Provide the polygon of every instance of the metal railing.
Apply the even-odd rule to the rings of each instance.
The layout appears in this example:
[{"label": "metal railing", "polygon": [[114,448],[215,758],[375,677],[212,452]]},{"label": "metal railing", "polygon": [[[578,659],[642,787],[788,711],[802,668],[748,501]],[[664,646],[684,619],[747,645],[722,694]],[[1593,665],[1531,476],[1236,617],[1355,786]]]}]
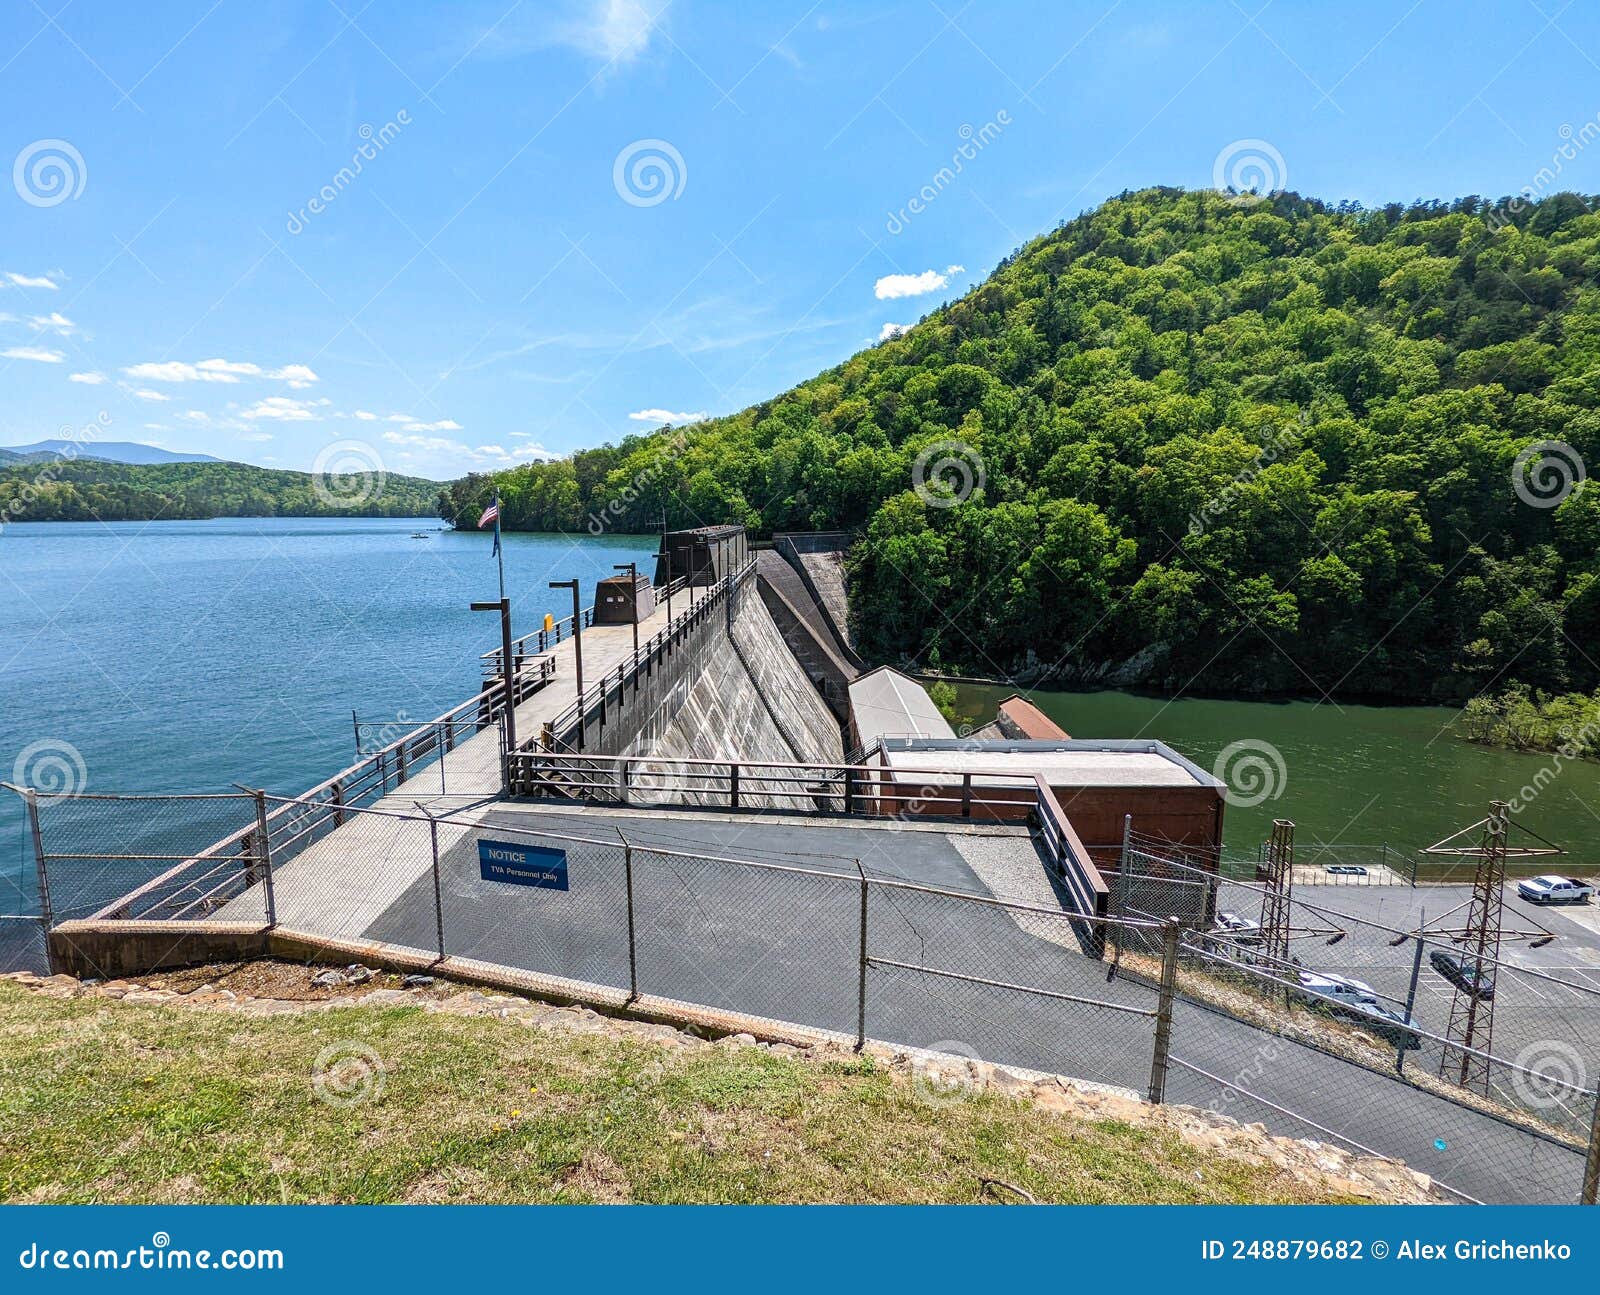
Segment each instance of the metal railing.
[{"label": "metal railing", "polygon": [[[586,681],[580,694],[568,706],[544,723],[541,734],[521,744],[521,749],[568,750],[581,749],[587,729],[595,722],[603,726],[624,705],[630,682],[636,694],[643,678],[651,676],[666,657],[677,651],[687,633],[708,621],[754,572],[754,561],[707,588],[705,593],[630,653],[629,657],[592,683]],[[669,586],[674,593],[690,587],[689,577],[679,577]]]}]

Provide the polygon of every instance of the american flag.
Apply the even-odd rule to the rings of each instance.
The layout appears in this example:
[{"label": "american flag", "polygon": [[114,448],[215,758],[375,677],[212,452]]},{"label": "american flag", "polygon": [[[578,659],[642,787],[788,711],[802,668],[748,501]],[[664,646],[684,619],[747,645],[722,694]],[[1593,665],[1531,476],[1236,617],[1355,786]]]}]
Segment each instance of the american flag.
[{"label": "american flag", "polygon": [[492,522],[497,522],[499,517],[499,505],[497,494],[494,500],[484,511],[477,524],[477,528],[481,529]]}]

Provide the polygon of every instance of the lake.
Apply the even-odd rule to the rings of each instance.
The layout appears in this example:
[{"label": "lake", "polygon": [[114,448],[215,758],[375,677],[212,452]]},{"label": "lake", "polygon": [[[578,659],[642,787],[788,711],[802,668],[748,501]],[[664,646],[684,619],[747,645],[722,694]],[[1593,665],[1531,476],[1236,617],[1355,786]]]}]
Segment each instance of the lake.
[{"label": "lake", "polygon": [[[0,532],[0,781],[31,772],[40,785],[65,744],[78,753],[90,792],[228,790],[234,781],[294,795],[355,760],[351,709],[368,718],[429,719],[479,691],[478,654],[499,644],[498,617],[468,611],[468,602],[499,597],[488,532],[451,532],[434,519],[394,519],[228,519],[142,523],[20,523]],[[550,579],[579,577],[589,606],[595,579],[614,574],[613,563],[646,560],[657,550],[657,536],[504,536],[506,577],[517,635],[538,628],[545,613],[571,614],[571,592],[549,590]],[[15,878],[25,854],[19,797],[0,791],[0,872]],[[12,884],[0,887],[0,913],[19,901]],[[15,766],[32,747],[28,770]]]},{"label": "lake", "polygon": [[[1267,784],[1244,781],[1254,773],[1267,775],[1276,794],[1257,805],[1230,804],[1224,816],[1229,853],[1253,853],[1279,816],[1295,821],[1297,842],[1381,843],[1405,852],[1424,848],[1485,816],[1492,798],[1512,799],[1544,769],[1560,768],[1514,820],[1569,850],[1570,856],[1548,866],[1589,874],[1600,864],[1600,764],[1476,746],[1456,736],[1454,709],[1152,697],[1115,691],[1030,693],[1032,700],[1076,738],[1156,738],[1254,798]],[[958,685],[958,710],[987,720],[1014,686]],[[1219,770],[1219,757],[1237,743],[1230,776]],[[1254,754],[1261,755],[1253,770],[1239,763]]]}]

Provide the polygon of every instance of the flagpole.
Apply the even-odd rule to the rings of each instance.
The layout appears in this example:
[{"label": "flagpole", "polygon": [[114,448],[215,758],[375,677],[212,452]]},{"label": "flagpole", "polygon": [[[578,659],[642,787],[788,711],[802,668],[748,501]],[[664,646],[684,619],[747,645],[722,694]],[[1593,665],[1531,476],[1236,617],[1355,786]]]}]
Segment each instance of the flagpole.
[{"label": "flagpole", "polygon": [[501,530],[499,514],[498,497],[497,491],[495,496],[496,506],[494,548],[497,561],[497,565],[499,585],[499,594],[502,601],[506,598],[503,562],[503,549],[501,541]]}]

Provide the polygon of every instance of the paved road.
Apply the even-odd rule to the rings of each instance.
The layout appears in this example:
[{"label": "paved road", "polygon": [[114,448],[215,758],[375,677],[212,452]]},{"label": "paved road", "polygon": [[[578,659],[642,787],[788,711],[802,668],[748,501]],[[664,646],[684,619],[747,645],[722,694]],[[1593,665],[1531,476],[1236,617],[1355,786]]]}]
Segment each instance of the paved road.
[{"label": "paved road", "polygon": [[[1151,990],[1128,980],[1107,981],[1105,965],[1083,957],[1068,928],[996,906],[884,886],[870,891],[867,1029],[871,1036],[912,1046],[963,1050],[999,1062],[1057,1071],[1144,1091],[1148,1083],[1153,1031],[1149,1016],[883,966],[884,961],[936,968],[1148,1012],[1155,1004]],[[799,876],[636,847],[633,860],[640,990],[837,1030],[854,1031],[859,973],[859,885],[851,859],[862,827],[828,839],[840,852],[808,861],[826,876]],[[1581,1178],[1581,1156],[1428,1093],[1253,1028],[1199,1006],[1180,1002],[1174,1014],[1173,1055],[1224,1084],[1179,1065],[1168,1079],[1170,1098],[1217,1109],[1295,1136],[1326,1137],[1304,1121],[1433,1174],[1467,1196],[1498,1202],[1573,1201]],[[451,842],[443,857],[443,902],[449,953],[620,987],[628,986],[625,874],[621,844],[569,845],[572,889],[561,893],[481,881],[475,841],[530,818],[498,807],[486,813],[486,826]],[[767,849],[793,863],[801,839],[784,820],[737,820],[709,825],[669,814],[627,828],[629,835],[680,849],[692,835],[735,842],[741,855],[760,858]],[[901,831],[886,854],[899,874],[982,894],[982,884],[949,840],[937,834]],[[398,895],[363,933],[368,937],[431,948],[435,930],[432,879],[424,876]],[[576,825],[593,838],[598,819],[581,814],[578,825],[543,817],[554,845]],[[1285,1115],[1238,1091],[1233,1085],[1300,1116]]]}]

